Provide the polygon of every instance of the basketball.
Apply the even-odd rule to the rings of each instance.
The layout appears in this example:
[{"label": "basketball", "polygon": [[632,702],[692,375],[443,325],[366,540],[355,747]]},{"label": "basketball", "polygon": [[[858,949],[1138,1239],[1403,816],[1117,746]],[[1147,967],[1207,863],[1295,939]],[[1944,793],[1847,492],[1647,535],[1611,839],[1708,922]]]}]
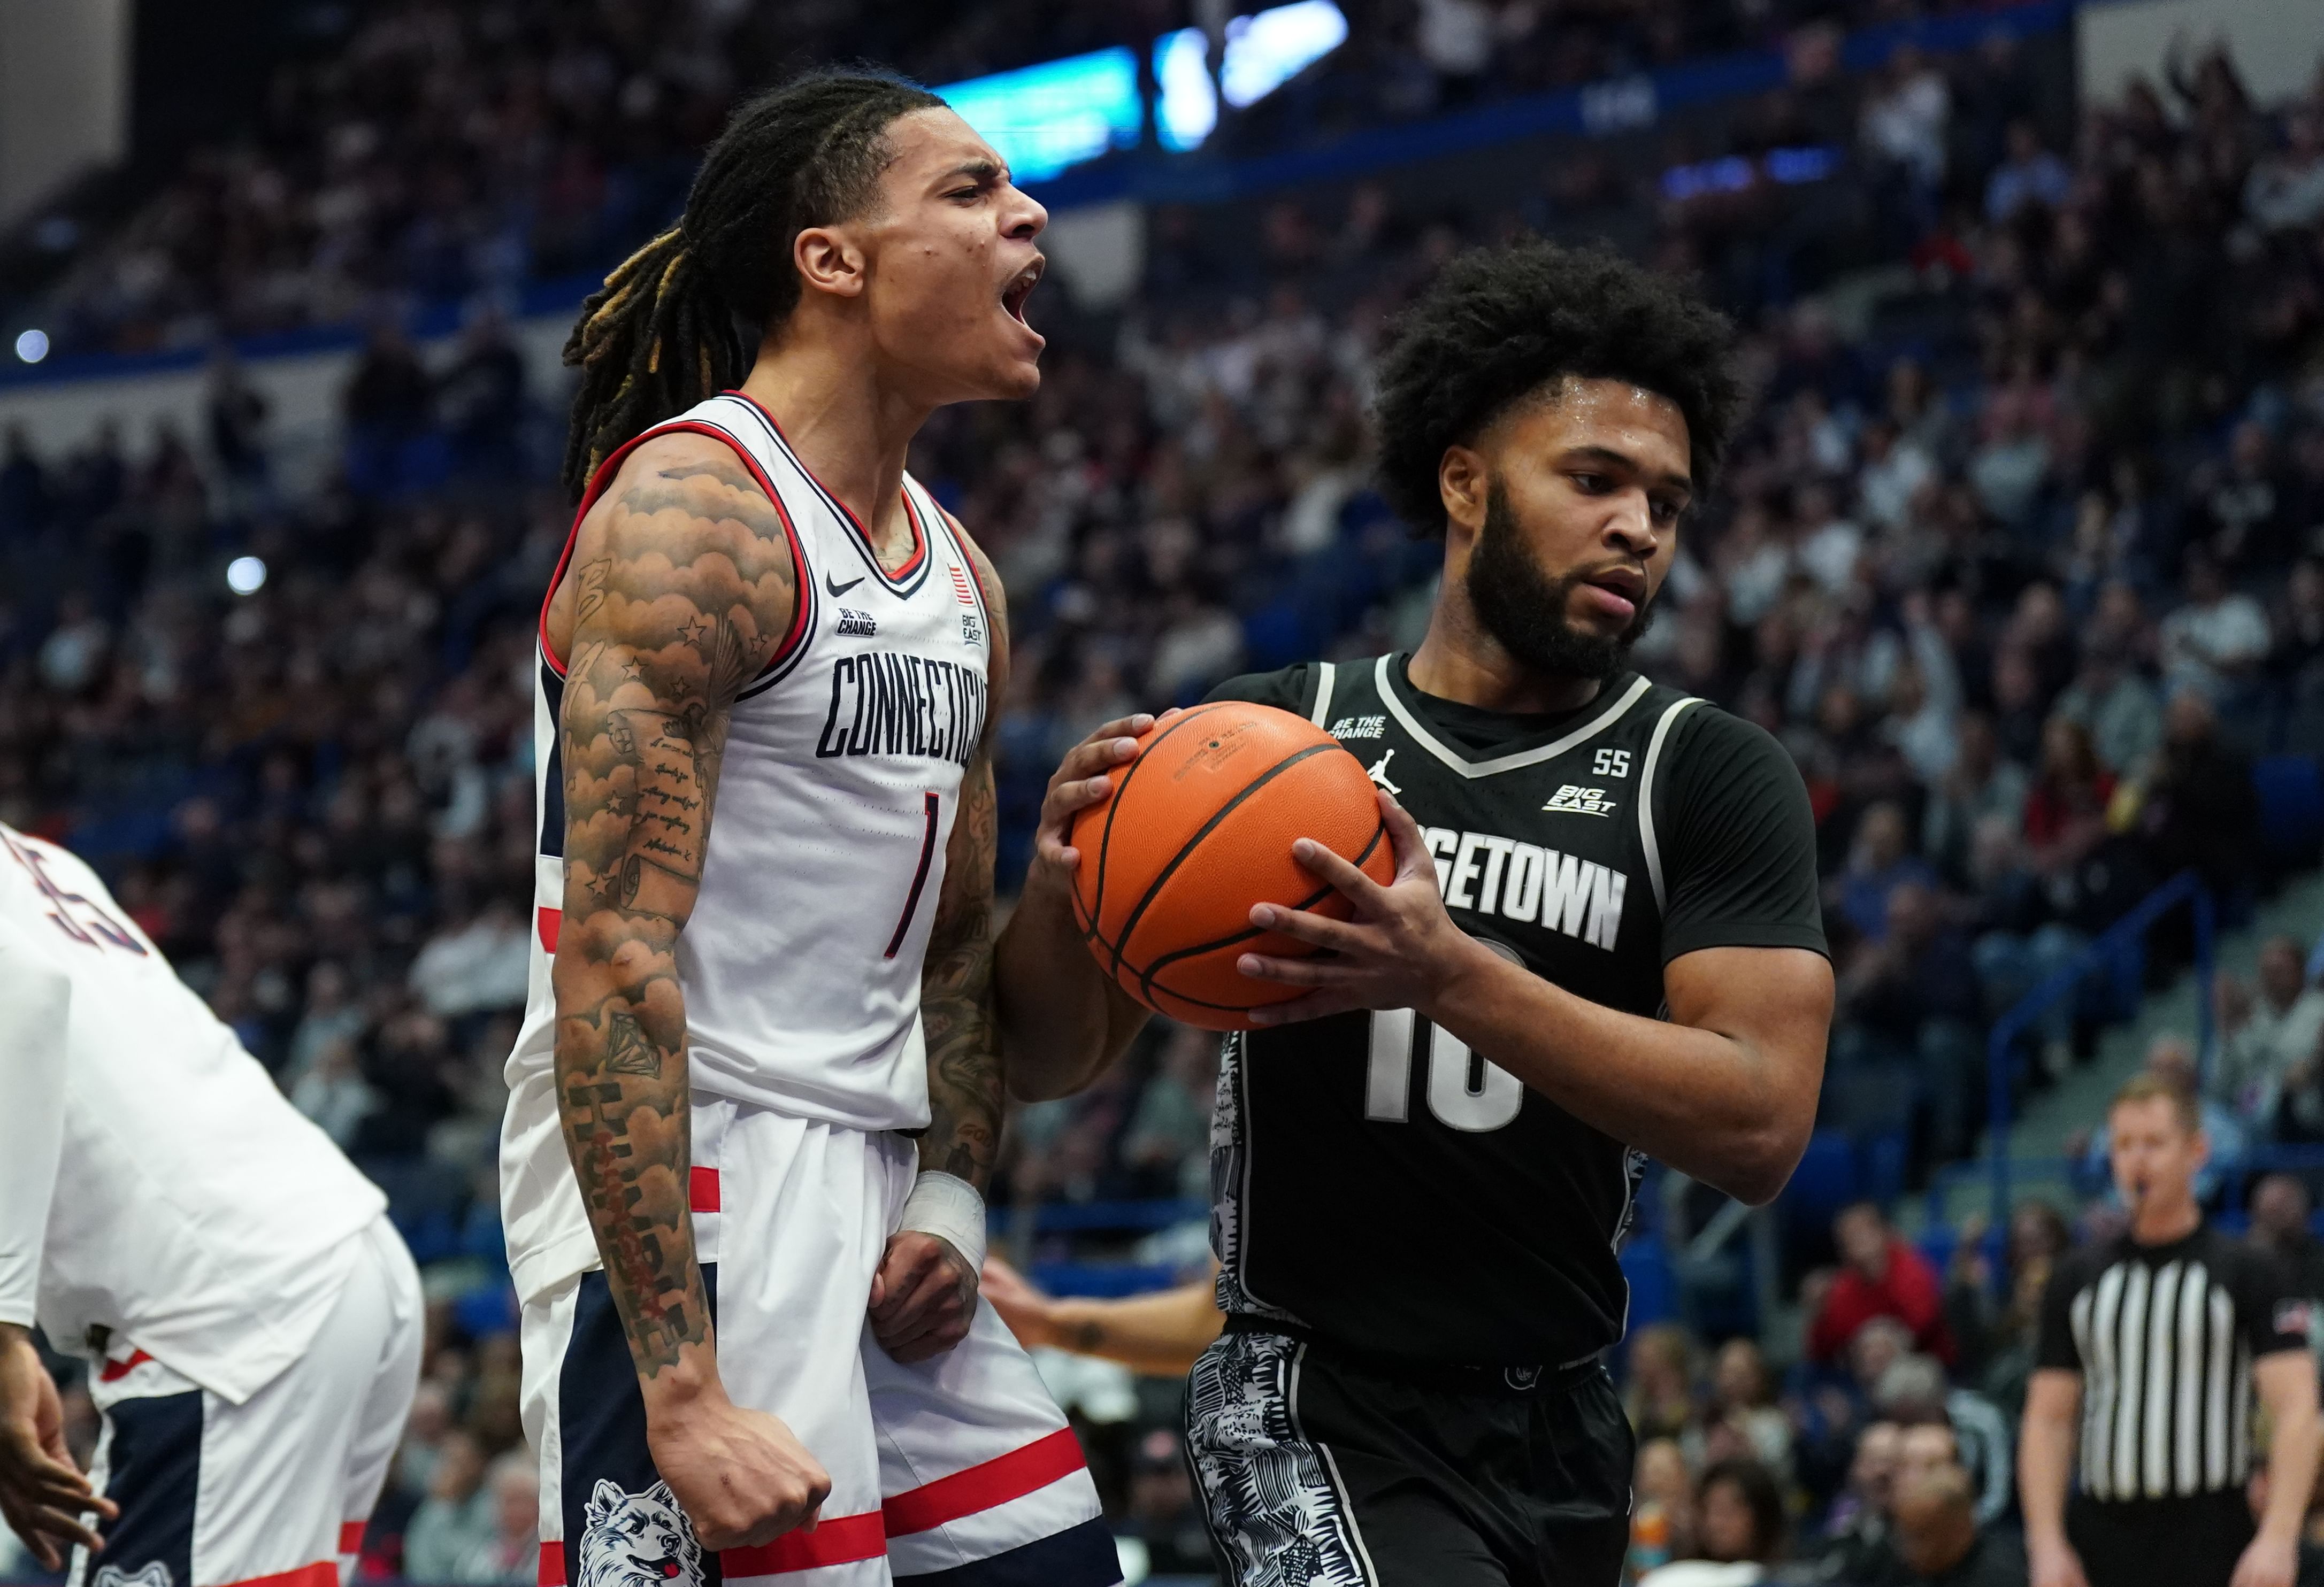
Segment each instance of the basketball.
[{"label": "basketball", "polygon": [[1303,941],[1250,925],[1250,908],[1262,902],[1344,918],[1351,907],[1341,894],[1295,861],[1290,846],[1305,836],[1348,859],[1384,884],[1394,876],[1394,859],[1370,779],[1360,762],[1317,726],[1290,712],[1264,705],[1226,702],[1200,706],[1148,732],[1135,757],[1117,771],[1113,794],[1076,818],[1069,839],[1080,855],[1074,887],[1074,913],[1091,951],[1127,993],[1157,1013],[1210,1030],[1246,1030],[1250,1009],[1301,995],[1305,989],[1247,977],[1235,968],[1241,953],[1301,958],[1314,950]]}]

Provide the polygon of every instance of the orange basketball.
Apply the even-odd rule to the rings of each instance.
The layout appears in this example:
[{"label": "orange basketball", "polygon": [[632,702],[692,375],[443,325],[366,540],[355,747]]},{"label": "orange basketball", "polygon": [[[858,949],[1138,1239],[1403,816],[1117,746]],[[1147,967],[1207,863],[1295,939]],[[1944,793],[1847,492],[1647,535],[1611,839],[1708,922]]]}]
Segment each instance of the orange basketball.
[{"label": "orange basketball", "polygon": [[1293,840],[1311,838],[1386,884],[1395,866],[1370,781],[1359,762],[1317,726],[1282,709],[1241,702],[1218,702],[1195,708],[1144,735],[1137,757],[1116,772],[1112,795],[1077,816],[1068,839],[1080,854],[1074,893],[1076,919],[1093,955],[1130,995],[1159,1014],[1206,1029],[1249,1029],[1249,1010],[1302,995],[1304,989],[1246,977],[1235,967],[1242,952],[1299,958],[1314,950],[1294,938],[1250,926],[1250,909],[1267,902],[1344,919],[1348,901],[1293,860]]}]

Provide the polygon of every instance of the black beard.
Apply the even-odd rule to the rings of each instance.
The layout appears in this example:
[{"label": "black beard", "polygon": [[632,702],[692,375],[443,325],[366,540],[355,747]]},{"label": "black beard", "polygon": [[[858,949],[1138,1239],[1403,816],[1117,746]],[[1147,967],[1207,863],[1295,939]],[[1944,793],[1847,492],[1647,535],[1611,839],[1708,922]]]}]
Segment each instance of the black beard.
[{"label": "black beard", "polygon": [[1578,629],[1566,617],[1571,592],[1584,579],[1579,572],[1554,581],[1546,576],[1526,546],[1499,481],[1489,487],[1484,524],[1470,559],[1465,583],[1471,608],[1487,632],[1511,656],[1531,670],[1548,675],[1603,681],[1622,669],[1629,650],[1653,622],[1657,602],[1643,600],[1628,627],[1609,639]]}]

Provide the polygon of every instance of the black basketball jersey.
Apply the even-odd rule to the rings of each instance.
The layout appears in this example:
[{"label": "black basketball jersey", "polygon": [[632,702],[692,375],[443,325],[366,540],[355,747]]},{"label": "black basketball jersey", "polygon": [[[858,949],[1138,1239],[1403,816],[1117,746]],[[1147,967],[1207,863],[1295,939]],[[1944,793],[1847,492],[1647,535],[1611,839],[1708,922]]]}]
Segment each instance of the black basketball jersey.
[{"label": "black basketball jersey", "polygon": [[[1290,1324],[1366,1354],[1505,1367],[1563,1366],[1607,1348],[1623,1333],[1628,1292],[1616,1256],[1644,1160],[1410,1010],[1353,1014],[1228,1038],[1213,1133],[1213,1238],[1223,1310]],[[1799,775],[1782,748],[1759,728],[1631,673],[1614,677],[1585,708],[1554,718],[1503,717],[1418,693],[1397,656],[1231,679],[1212,696],[1273,704],[1310,717],[1351,751],[1424,828],[1452,919],[1513,961],[1580,995],[1645,1017],[1663,1014],[1663,965],[1683,953],[1714,946],[1799,947],[1823,952],[1812,816]]]}]

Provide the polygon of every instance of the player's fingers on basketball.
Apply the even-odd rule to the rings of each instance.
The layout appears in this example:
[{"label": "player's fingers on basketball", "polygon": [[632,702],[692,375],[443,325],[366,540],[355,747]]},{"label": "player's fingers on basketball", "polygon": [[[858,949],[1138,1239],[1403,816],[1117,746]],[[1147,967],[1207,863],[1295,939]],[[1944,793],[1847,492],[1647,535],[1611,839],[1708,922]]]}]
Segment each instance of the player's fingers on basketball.
[{"label": "player's fingers on basketball", "polygon": [[1293,844],[1293,857],[1300,866],[1368,912],[1376,912],[1385,901],[1386,889],[1353,865],[1322,844],[1303,838]]},{"label": "player's fingers on basketball", "polygon": [[1264,904],[1252,906],[1250,918],[1253,925],[1326,949],[1345,952],[1357,950],[1366,943],[1361,929],[1311,912]]},{"label": "player's fingers on basketball", "polygon": [[1237,971],[1249,977],[1310,987],[1338,987],[1350,985],[1361,972],[1347,966],[1309,959],[1286,959],[1254,954],[1242,954],[1237,959]]},{"label": "player's fingers on basketball", "polygon": [[[1111,738],[1139,736],[1157,725],[1157,718],[1150,713],[1140,712],[1113,720],[1095,729],[1084,741],[1085,745]],[[1169,712],[1162,719],[1167,720]]]},{"label": "player's fingers on basketball", "polygon": [[1381,818],[1391,843],[1391,850],[1397,860],[1396,881],[1399,883],[1424,876],[1434,884],[1434,858],[1417,821],[1383,789],[1376,794],[1381,809]]}]

